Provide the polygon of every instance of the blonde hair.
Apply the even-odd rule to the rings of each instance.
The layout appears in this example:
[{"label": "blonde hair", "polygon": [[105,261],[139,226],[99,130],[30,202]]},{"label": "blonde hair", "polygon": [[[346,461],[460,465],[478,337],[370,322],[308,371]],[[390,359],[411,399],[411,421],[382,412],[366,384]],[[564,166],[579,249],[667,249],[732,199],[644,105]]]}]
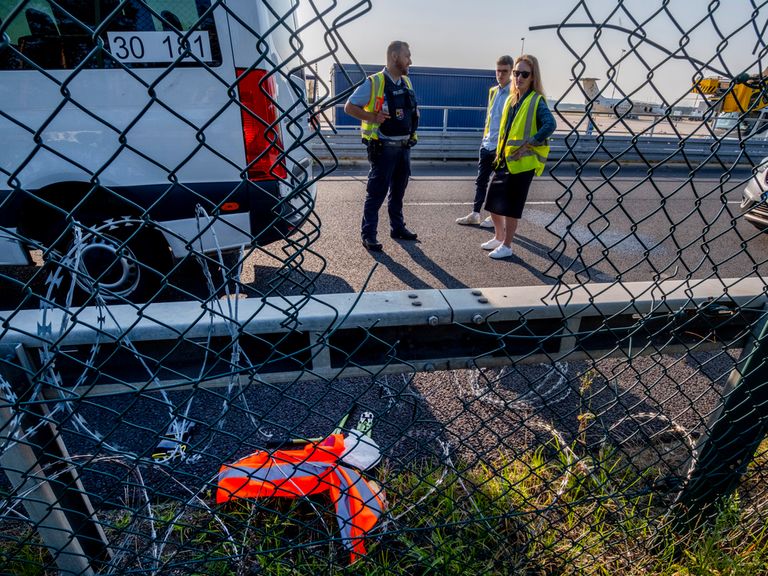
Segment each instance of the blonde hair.
[{"label": "blonde hair", "polygon": [[[545,97],[539,64],[536,57],[528,54],[523,54],[515,59],[515,67],[519,62],[524,62],[528,64],[532,73],[532,90]],[[514,102],[518,102],[522,96],[519,92],[515,83],[513,81],[511,89],[511,93]]]}]

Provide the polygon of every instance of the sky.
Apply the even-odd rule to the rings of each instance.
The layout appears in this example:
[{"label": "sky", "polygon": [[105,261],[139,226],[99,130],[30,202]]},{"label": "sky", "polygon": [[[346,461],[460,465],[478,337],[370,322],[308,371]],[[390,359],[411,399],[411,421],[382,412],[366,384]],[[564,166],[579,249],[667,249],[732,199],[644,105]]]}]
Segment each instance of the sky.
[{"label": "sky", "polygon": [[[298,14],[299,22],[308,26],[301,36],[306,48],[305,54],[315,58],[331,53],[311,7],[327,12],[323,18],[326,23],[338,22],[339,48],[335,55],[342,63],[383,64],[386,45],[393,39],[409,41],[414,66],[456,67],[494,69],[496,58],[503,54],[518,56],[523,49],[539,59],[547,97],[573,103],[583,101],[583,94],[571,87],[574,76],[597,77],[604,96],[621,98],[621,90],[636,100],[673,103],[689,93],[699,66],[683,59],[671,59],[662,49],[672,52],[684,46],[689,57],[710,63],[713,69],[704,69],[703,76],[717,76],[719,71],[735,75],[745,71],[753,74],[768,67],[768,59],[753,51],[768,17],[768,1],[751,0],[669,0],[666,4],[660,0],[625,0],[617,5],[617,0],[547,0],[543,2],[511,0],[300,0]],[[597,34],[594,28],[573,28],[530,30],[534,25],[585,24],[591,21],[645,32],[645,36],[606,29]],[[327,79],[332,60],[327,57],[316,66],[319,74]],[[615,63],[616,87],[606,81]],[[711,4],[718,6],[710,15],[707,8]]]}]

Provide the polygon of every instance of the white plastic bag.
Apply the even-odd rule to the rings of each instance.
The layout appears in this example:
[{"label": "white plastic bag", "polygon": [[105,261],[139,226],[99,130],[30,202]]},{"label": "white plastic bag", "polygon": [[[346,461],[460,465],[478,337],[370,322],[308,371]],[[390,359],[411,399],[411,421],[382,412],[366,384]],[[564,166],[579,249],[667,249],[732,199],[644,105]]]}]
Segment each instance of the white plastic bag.
[{"label": "white plastic bag", "polygon": [[371,438],[363,434],[360,430],[352,429],[344,439],[344,445],[345,449],[340,458],[345,463],[360,470],[366,470],[374,466],[380,460],[381,456],[380,450],[376,442]]}]

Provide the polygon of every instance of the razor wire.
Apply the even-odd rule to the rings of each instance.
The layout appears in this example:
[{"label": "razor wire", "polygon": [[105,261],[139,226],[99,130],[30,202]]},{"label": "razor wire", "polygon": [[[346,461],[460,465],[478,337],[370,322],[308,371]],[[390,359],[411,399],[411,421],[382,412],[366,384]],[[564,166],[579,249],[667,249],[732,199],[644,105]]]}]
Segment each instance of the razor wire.
[{"label": "razor wire", "polygon": [[[0,279],[9,286],[0,340],[26,343],[3,347],[0,381],[0,460],[9,479],[0,484],[0,558],[8,573],[353,573],[540,574],[671,573],[696,558],[698,541],[714,542],[732,564],[757,549],[743,573],[765,572],[765,433],[761,366],[766,286],[734,304],[739,280],[760,277],[766,259],[751,246],[761,232],[744,233],[745,213],[733,211],[725,196],[747,184],[738,170],[758,177],[761,160],[751,152],[764,128],[766,3],[710,4],[621,2],[607,9],[599,3],[579,1],[558,21],[534,27],[570,58],[573,82],[554,106],[566,152],[550,159],[549,175],[562,189],[549,222],[545,297],[563,312],[551,328],[533,308],[498,323],[493,312],[447,323],[444,340],[427,341],[421,332],[398,331],[381,318],[348,330],[373,272],[346,309],[317,293],[329,257],[316,247],[323,230],[313,191],[337,166],[331,111],[347,98],[319,74],[320,65],[357,61],[344,40],[346,25],[367,18],[372,2],[190,0],[73,2],[66,0],[0,0],[0,73],[36,74],[57,92],[46,117],[29,119],[0,103],[2,125],[25,136],[25,145],[1,165],[0,214],[21,214],[18,226],[4,218],[0,240],[21,240],[39,262],[28,275],[3,267]],[[96,71],[118,73],[142,99],[131,117],[115,119],[90,109],[79,81]],[[72,112],[111,136],[114,148],[71,157],[44,135]],[[760,443],[730,470],[717,470],[704,481],[739,480],[736,492],[689,497],[708,454],[728,456],[756,438]],[[158,109],[194,143],[166,157],[134,137]],[[159,174],[150,204],[143,204],[119,185],[105,184],[127,155]],[[181,73],[203,79],[216,106],[201,118],[175,105],[166,86]],[[674,112],[687,94],[671,94],[656,77],[686,72],[702,106],[685,130]],[[183,175],[202,158],[236,175],[228,194],[216,193]],[[225,118],[261,133],[260,149],[251,156],[234,154],[219,134]],[[27,182],[40,157],[78,170],[83,181],[39,187]],[[708,280],[720,284],[721,297],[672,310],[665,280],[681,280],[689,297]],[[472,350],[463,367],[434,371],[414,351],[453,346]],[[680,143],[660,161],[648,153],[647,142],[663,129]],[[243,281],[243,268],[255,261],[276,266],[259,285]],[[609,314],[586,318],[583,313],[608,293],[623,295]],[[595,95],[582,83],[595,66],[606,69],[609,82]],[[312,30],[322,30],[323,54],[307,58],[303,39]],[[235,206],[258,194],[264,209],[238,221]],[[621,179],[629,157],[648,170],[640,182]],[[271,314],[277,327],[267,334],[249,332],[250,321]],[[689,173],[675,183],[664,182],[663,167],[681,162]],[[234,29],[253,58],[233,66]],[[707,443],[725,421],[737,441],[720,445]],[[649,96],[661,104],[661,114],[638,115],[636,104]],[[733,101],[740,108],[731,127],[718,127],[718,116]],[[193,197],[181,218],[162,218],[170,203]],[[733,64],[729,44],[742,45],[746,36],[753,53]],[[305,325],[319,309],[330,321],[307,337]],[[651,213],[635,202],[644,186],[657,195]],[[147,320],[168,337],[146,340],[136,335]],[[720,270],[733,261],[743,266],[744,278],[725,280]],[[650,281],[642,294],[631,291],[625,280],[640,275]],[[640,85],[619,76],[621,65],[642,71]],[[173,323],[179,305],[195,317],[188,327]],[[167,47],[168,60],[142,62],[138,47],[156,56]],[[21,333],[17,319],[35,312],[35,328]],[[720,178],[711,188],[698,177],[713,166]],[[36,509],[42,501],[49,504],[64,528]],[[690,522],[691,509],[703,503],[714,508]],[[327,356],[337,372],[325,373],[314,362]],[[693,196],[693,206],[681,212],[668,207]],[[574,96],[586,106],[576,114],[565,105]],[[640,247],[641,258],[625,258],[627,244]],[[610,143],[617,133],[628,134],[617,153]],[[303,84],[312,77],[315,98],[307,101]],[[705,138],[705,160],[689,151]],[[660,238],[649,230],[660,220],[668,231]],[[728,404],[742,390],[750,405]],[[569,338],[572,346],[564,352],[553,344]],[[735,161],[723,151],[738,141]],[[599,178],[582,177],[597,162]],[[704,80],[714,75],[717,86],[710,93]],[[73,492],[89,504],[75,506]]]}]

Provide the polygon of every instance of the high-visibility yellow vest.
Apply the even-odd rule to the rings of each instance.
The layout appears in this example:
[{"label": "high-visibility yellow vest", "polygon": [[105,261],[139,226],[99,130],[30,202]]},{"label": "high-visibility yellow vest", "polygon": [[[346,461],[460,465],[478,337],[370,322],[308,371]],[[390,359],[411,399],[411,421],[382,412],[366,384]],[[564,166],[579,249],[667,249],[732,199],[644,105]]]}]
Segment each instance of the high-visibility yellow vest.
[{"label": "high-visibility yellow vest", "polygon": [[[548,142],[525,151],[519,159],[513,160],[511,158],[515,151],[526,142],[531,142],[532,138],[538,131],[536,116],[536,111],[542,96],[535,92],[531,91],[521,104],[516,115],[512,121],[504,148],[504,156],[508,170],[512,174],[534,170],[536,176],[540,176],[543,172],[550,149]],[[501,127],[497,149],[501,148],[504,135],[504,129],[507,125],[508,115],[513,107],[511,95],[505,103],[501,121]]]},{"label": "high-visibility yellow vest", "polygon": [[490,131],[491,110],[493,103],[499,92],[500,88],[497,84],[489,89],[489,95],[487,109],[487,113],[483,135],[483,139],[487,137]]},{"label": "high-visibility yellow vest", "polygon": [[[371,95],[369,101],[363,108],[366,112],[377,112],[381,111],[384,101],[385,79],[384,72],[382,71],[370,76],[371,84]],[[380,124],[363,121],[361,125],[362,137],[365,140],[373,139],[375,140],[379,139],[378,130]],[[410,79],[406,76],[401,76],[409,90],[413,90]]]}]

